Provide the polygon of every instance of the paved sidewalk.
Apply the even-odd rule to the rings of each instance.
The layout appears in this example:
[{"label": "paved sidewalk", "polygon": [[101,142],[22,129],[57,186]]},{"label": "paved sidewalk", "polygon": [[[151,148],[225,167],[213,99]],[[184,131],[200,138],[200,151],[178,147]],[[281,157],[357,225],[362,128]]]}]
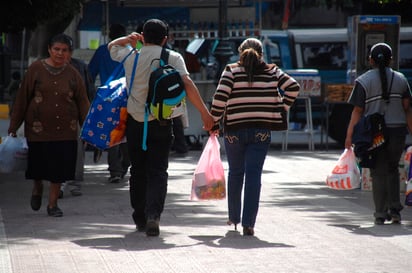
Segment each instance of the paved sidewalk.
[{"label": "paved sidewalk", "polygon": [[[412,208],[405,208],[402,213],[403,221],[401,225],[373,226],[373,206],[371,192],[358,190],[348,191],[339,191],[328,189],[323,182],[342,151],[331,145],[329,151],[319,150],[308,152],[305,135],[294,139],[297,144],[289,145],[289,151],[282,152],[280,143],[271,148],[264,167],[261,202],[254,237],[244,237],[227,224],[227,201],[190,201],[191,179],[201,151],[191,151],[187,158],[171,158],[169,172],[170,177],[166,205],[161,221],[161,233],[159,237],[152,238],[136,231],[131,216],[127,178],[119,184],[107,183],[108,174],[105,153],[98,165],[92,162],[92,152],[87,152],[83,196],[73,198],[67,190],[58,204],[64,212],[63,218],[52,218],[47,216],[46,210],[48,187],[45,187],[42,209],[37,212],[31,211],[29,202],[32,183],[24,179],[24,173],[0,174],[0,273],[108,273],[141,272],[178,273],[207,272],[238,273],[242,272],[329,273],[381,273],[409,273],[412,269]],[[3,137],[7,133],[8,120],[0,120],[0,132]],[[227,171],[226,159],[223,150],[222,157]],[[321,146],[318,139],[314,144]]]},{"label": "paved sidewalk", "polygon": [[299,272],[391,272],[412,272],[412,213],[409,207],[403,211],[403,224],[397,225],[373,226],[371,193],[359,190],[347,191],[337,191],[326,188],[324,180],[340,154],[340,150],[311,152],[299,150],[281,151],[276,147],[271,149],[264,168],[260,209],[256,224],[254,237],[244,237],[226,224],[227,213],[226,201],[190,201],[191,178],[201,151],[191,151],[187,158],[171,158],[169,189],[164,213],[161,220],[161,233],[159,237],[146,237],[144,233],[137,232],[131,218],[128,190],[128,183],[108,184],[104,154],[99,164],[92,163],[92,153],[87,151],[85,180],[83,184],[83,196],[73,198],[67,191],[59,204],[64,212],[63,218],[50,218],[46,214],[47,192],[46,186],[41,211],[35,212],[30,209],[31,182],[24,180],[24,173],[0,174],[0,273],[53,273],[160,272],[164,273],[207,272]]}]

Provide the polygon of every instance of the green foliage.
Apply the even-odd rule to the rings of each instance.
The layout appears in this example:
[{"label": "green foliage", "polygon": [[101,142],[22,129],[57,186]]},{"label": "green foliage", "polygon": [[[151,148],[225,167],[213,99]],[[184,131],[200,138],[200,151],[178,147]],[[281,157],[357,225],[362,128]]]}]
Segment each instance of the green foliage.
[{"label": "green foliage", "polygon": [[19,0],[7,1],[9,0],[0,2],[0,32],[16,32],[20,31],[24,28],[31,30],[35,29],[37,25],[47,23],[53,24],[55,22],[70,21],[76,14],[80,12],[81,7],[87,0]]}]

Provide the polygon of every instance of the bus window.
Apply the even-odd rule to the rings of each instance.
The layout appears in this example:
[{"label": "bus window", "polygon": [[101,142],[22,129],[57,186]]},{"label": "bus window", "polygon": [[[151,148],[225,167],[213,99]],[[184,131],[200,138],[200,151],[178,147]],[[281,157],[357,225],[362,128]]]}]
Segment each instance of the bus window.
[{"label": "bus window", "polygon": [[402,69],[410,69],[412,66],[412,41],[401,41],[400,46],[400,53],[399,68]]},{"label": "bus window", "polygon": [[265,39],[263,42],[264,56],[266,56],[266,61],[269,63],[275,63],[277,66],[282,67],[282,63],[279,45],[278,44],[277,42],[270,41],[269,39]]},{"label": "bus window", "polygon": [[347,69],[347,43],[302,43],[300,46],[301,52],[303,59],[303,68],[313,68],[326,70],[329,69],[335,70],[340,69]]}]

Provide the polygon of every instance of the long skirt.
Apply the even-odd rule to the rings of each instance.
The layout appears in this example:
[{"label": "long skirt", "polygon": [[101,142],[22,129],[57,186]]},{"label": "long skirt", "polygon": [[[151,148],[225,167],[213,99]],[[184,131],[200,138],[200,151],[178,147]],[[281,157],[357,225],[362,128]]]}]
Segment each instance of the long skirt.
[{"label": "long skirt", "polygon": [[39,180],[46,180],[55,183],[60,183],[71,180],[74,180],[76,163],[77,149],[77,140],[71,141],[59,141],[37,142],[28,142],[28,164],[25,176],[26,179]]}]

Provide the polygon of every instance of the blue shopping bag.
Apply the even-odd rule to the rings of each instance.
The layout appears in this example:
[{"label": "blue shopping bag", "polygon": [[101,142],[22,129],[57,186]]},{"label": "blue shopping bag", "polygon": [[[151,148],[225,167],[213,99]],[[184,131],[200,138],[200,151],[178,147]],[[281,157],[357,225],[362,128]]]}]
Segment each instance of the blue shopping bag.
[{"label": "blue shopping bag", "polygon": [[116,145],[120,144],[124,137],[126,117],[127,117],[127,99],[128,97],[125,77],[112,81],[108,84],[98,88],[97,93],[91,105],[87,116],[82,127],[80,138],[91,145],[103,150],[105,150]]},{"label": "blue shopping bag", "polygon": [[[127,108],[128,90],[125,77],[113,80],[120,72],[123,68],[123,64],[126,59],[134,50],[125,57],[109,78],[105,84],[97,89],[96,95],[92,102],[85,120],[82,126],[80,134],[80,139],[89,144],[102,150],[105,150],[119,144],[125,140],[125,134],[127,115]],[[138,57],[136,53],[131,80],[131,84],[133,83]]]}]

